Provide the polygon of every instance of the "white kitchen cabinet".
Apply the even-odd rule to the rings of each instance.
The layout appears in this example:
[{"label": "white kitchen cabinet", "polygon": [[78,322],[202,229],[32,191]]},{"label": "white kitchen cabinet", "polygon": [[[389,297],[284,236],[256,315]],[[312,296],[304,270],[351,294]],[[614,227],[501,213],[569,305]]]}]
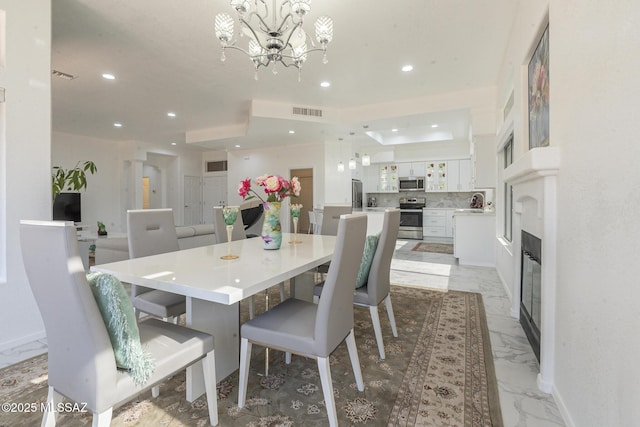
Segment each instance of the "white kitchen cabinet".
[{"label": "white kitchen cabinet", "polygon": [[396,164],[382,164],[378,166],[378,192],[399,192],[399,178]]},{"label": "white kitchen cabinet", "polygon": [[460,265],[469,265],[495,267],[495,241],[496,237],[495,214],[483,213],[464,213],[456,212],[454,215],[454,257],[458,258]]},{"label": "white kitchen cabinet", "polygon": [[426,170],[425,191],[430,192],[443,192],[448,191],[448,185],[447,181],[448,171],[448,162],[442,161],[432,162],[428,161],[426,164]]},{"label": "white kitchen cabinet", "polygon": [[447,166],[448,172],[447,177],[447,185],[448,191],[454,192],[457,191],[472,191],[473,189],[472,164],[470,159],[463,159],[459,160],[451,160],[447,162]]},{"label": "white kitchen cabinet", "polygon": [[403,163],[398,163],[398,177],[420,177],[424,178],[426,176],[427,162],[405,162]]},{"label": "white kitchen cabinet", "polygon": [[452,209],[435,209],[425,208],[423,211],[423,238],[444,242],[451,242],[453,238],[453,213],[456,211]]}]

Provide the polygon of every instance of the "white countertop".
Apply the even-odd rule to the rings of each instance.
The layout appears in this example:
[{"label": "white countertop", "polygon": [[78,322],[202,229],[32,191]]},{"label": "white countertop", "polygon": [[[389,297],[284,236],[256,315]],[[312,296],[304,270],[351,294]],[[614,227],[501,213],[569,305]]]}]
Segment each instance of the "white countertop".
[{"label": "white countertop", "polygon": [[495,216],[495,211],[487,211],[476,209],[457,209],[454,211],[454,215],[463,216]]}]

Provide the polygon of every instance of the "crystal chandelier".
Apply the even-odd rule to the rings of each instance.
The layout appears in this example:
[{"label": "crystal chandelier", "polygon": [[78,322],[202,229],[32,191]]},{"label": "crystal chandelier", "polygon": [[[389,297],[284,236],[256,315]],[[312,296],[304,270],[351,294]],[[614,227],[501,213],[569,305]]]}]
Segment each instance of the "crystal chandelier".
[{"label": "crystal chandelier", "polygon": [[[273,64],[273,73],[277,74],[276,64],[280,63],[286,67],[296,67],[300,78],[300,71],[307,58],[308,53],[315,51],[323,51],[323,63],[327,63],[326,48],[333,38],[333,21],[328,16],[322,16],[317,19],[315,25],[315,38],[321,47],[317,47],[312,38],[302,28],[304,17],[311,9],[311,0],[280,0],[280,5],[277,9],[277,1],[273,0],[271,9],[267,8],[266,0],[230,0],[231,6],[237,11],[240,28],[238,35],[234,39],[234,21],[228,13],[219,13],[215,19],[215,33],[222,46],[221,61],[225,61],[225,52],[227,48],[239,50],[247,54],[253,63],[256,71],[255,76],[257,81],[257,70],[262,66],[267,67]],[[245,37],[249,40],[245,41],[246,48],[237,46],[239,39]],[[309,41],[311,48],[307,45]]]}]

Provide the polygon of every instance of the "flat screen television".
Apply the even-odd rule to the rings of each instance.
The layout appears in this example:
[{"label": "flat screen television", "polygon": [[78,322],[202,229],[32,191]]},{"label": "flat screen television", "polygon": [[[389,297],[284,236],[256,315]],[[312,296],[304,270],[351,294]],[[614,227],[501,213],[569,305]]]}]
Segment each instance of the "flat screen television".
[{"label": "flat screen television", "polygon": [[53,206],[53,220],[70,221],[77,223],[81,222],[81,193],[59,193],[56,197]]}]

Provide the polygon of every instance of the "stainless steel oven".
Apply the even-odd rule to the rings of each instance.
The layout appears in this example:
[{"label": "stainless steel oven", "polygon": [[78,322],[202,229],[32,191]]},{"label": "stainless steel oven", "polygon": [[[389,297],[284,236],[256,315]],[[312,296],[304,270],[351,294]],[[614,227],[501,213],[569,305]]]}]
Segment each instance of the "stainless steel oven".
[{"label": "stainless steel oven", "polygon": [[415,239],[423,239],[423,213],[422,209],[426,203],[426,198],[399,198],[401,215],[398,237],[400,238]]}]

